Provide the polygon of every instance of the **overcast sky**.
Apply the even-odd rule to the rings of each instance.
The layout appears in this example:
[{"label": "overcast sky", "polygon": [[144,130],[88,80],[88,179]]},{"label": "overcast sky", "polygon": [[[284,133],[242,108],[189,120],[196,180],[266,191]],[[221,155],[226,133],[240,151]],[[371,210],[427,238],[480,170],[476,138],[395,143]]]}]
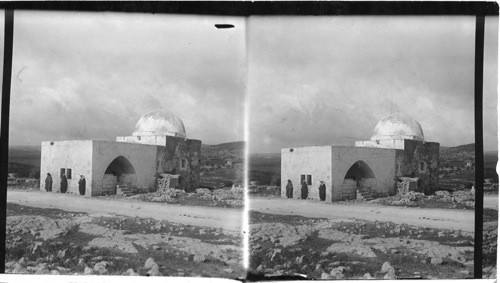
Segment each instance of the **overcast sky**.
[{"label": "overcast sky", "polygon": [[[475,17],[381,17],[341,17],[251,17],[248,23],[250,118],[250,152],[279,152],[280,148],[315,145],[353,145],[354,141],[370,139],[377,122],[385,116],[398,111],[408,114],[421,123],[426,141],[440,142],[442,146],[455,146],[474,142],[474,51]],[[486,23],[484,91],[484,150],[497,150],[497,50],[498,18],[488,18]]]},{"label": "overcast sky", "polygon": [[[400,111],[408,114],[420,122],[427,141],[435,141],[444,146],[454,146],[474,142],[473,94],[474,90],[474,38],[475,18],[462,16],[426,17],[349,17],[256,17],[244,18],[201,16],[159,15],[111,13],[39,12],[16,11],[15,20],[10,136],[10,145],[38,145],[45,140],[96,139],[114,140],[116,136],[130,135],[141,115],[153,109],[164,108],[173,112],[184,121],[188,137],[202,140],[206,145],[243,140],[244,107],[248,101],[250,152],[277,152],[284,147],[316,145],[353,145],[354,141],[369,139],[377,122],[386,115]],[[497,52],[498,18],[487,18],[485,41],[484,122],[484,150],[497,150]],[[232,23],[236,28],[219,30],[213,26],[217,23]]]},{"label": "overcast sky", "polygon": [[[188,138],[198,139],[207,144],[214,144],[242,140],[244,136],[243,115],[245,88],[245,20],[241,18],[194,16],[100,13],[52,12],[31,12],[15,11],[13,70],[10,121],[10,145],[38,145],[45,140],[92,139],[114,140],[116,136],[130,135],[140,117],[148,111],[160,108],[168,109],[183,120]],[[218,23],[230,23],[236,26],[232,29],[218,29],[213,26]]]}]

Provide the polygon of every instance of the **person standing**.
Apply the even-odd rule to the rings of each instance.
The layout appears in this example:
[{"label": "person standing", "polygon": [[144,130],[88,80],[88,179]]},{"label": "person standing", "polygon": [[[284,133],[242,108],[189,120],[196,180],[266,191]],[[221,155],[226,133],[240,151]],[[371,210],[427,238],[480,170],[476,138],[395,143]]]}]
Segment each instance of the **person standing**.
[{"label": "person standing", "polygon": [[304,180],[302,184],[301,191],[301,198],[303,199],[307,199],[308,195],[308,187],[306,181]]},{"label": "person standing", "polygon": [[50,173],[47,173],[47,176],[45,180],[45,189],[47,192],[51,192],[52,190],[52,185],[53,181]]},{"label": "person standing", "polygon": [[65,174],[62,174],[61,179],[60,185],[61,189],[61,193],[66,193],[67,191],[68,184],[67,179]]},{"label": "person standing", "polygon": [[292,180],[288,180],[287,182],[286,189],[286,197],[289,198],[293,198],[293,185],[291,181]]},{"label": "person standing", "polygon": [[319,196],[321,201],[325,201],[326,199],[326,186],[323,181],[320,181],[320,185],[318,189],[319,191]]},{"label": "person standing", "polygon": [[85,191],[86,181],[84,176],[82,175],[81,174],[80,179],[78,182],[79,186],[79,191],[80,195],[85,195]]}]

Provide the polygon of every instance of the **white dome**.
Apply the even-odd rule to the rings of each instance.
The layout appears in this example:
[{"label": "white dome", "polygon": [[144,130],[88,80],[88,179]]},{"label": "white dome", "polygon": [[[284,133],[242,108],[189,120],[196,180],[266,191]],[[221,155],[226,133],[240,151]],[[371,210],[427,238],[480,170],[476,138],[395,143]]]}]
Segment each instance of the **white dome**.
[{"label": "white dome", "polygon": [[418,121],[405,114],[400,113],[396,113],[385,117],[375,126],[373,137],[372,135],[371,140],[381,140],[404,139],[408,139],[415,140],[424,141],[424,135],[421,126]]},{"label": "white dome", "polygon": [[181,119],[168,111],[162,110],[155,110],[145,114],[140,118],[135,127],[135,130],[132,135],[135,136],[165,136],[163,135],[172,136],[186,138],[186,134],[185,130],[184,125]]}]

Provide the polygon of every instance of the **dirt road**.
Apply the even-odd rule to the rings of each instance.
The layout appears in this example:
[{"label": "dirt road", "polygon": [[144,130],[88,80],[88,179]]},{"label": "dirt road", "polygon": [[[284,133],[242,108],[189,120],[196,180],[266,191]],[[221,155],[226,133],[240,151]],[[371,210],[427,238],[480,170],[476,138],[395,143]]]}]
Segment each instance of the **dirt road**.
[{"label": "dirt road", "polygon": [[240,232],[241,228],[243,210],[239,209],[187,206],[174,205],[146,202],[142,202],[124,199],[108,200],[95,198],[83,197],[69,194],[51,193],[36,191],[27,191],[9,190],[7,193],[7,202],[33,207],[46,208],[53,208],[75,212],[84,212],[92,214],[113,214],[134,217],[148,218],[149,217],[158,220],[165,220],[186,225],[205,226],[224,229],[229,231]]},{"label": "dirt road", "polygon": [[486,208],[490,208],[498,210],[499,203],[498,196],[499,195],[485,195],[484,198],[484,202],[483,207]]},{"label": "dirt road", "polygon": [[250,210],[266,213],[286,215],[298,215],[306,217],[326,218],[336,220],[360,219],[361,220],[401,223],[429,228],[447,229],[460,230],[470,232],[474,232],[474,210],[440,209],[424,209],[403,207],[385,206],[374,204],[361,204],[357,205],[353,204],[323,203],[318,201],[276,198],[252,198],[250,201]]}]

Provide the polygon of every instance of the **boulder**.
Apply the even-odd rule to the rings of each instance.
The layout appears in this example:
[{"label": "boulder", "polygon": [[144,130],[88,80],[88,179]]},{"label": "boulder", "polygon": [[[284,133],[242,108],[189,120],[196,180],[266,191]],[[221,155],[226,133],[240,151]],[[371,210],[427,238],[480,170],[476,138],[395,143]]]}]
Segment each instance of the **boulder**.
[{"label": "boulder", "polygon": [[390,269],[393,269],[392,265],[388,262],[384,262],[384,263],[381,268],[381,273],[383,274],[387,273]]},{"label": "boulder", "polygon": [[63,258],[66,256],[67,249],[62,250],[58,251],[57,256],[57,257],[62,259]]},{"label": "boulder", "polygon": [[196,188],[196,193],[199,194],[210,194],[210,190],[205,188],[198,188],[197,190]]},{"label": "boulder", "polygon": [[323,272],[321,276],[322,281],[323,280],[328,280],[333,278],[327,273]]},{"label": "boulder", "polygon": [[127,276],[139,276],[139,274],[135,272],[132,268],[130,268],[122,275]]},{"label": "boulder", "polygon": [[154,265],[158,265],[157,264],[153,258],[148,258],[145,263],[144,266],[145,269],[151,269]]},{"label": "boulder", "polygon": [[106,264],[102,262],[100,262],[95,264],[93,269],[96,274],[103,275],[108,273],[108,270],[106,268]]},{"label": "boulder", "polygon": [[343,279],[344,277],[344,275],[341,269],[337,268],[333,268],[330,273],[331,279]]},{"label": "boulder", "polygon": [[93,269],[89,268],[90,267],[85,267],[84,271],[84,275],[93,275],[94,273]]},{"label": "boulder", "polygon": [[204,255],[194,255],[193,260],[195,262],[204,262],[206,259]]},{"label": "boulder", "polygon": [[436,257],[432,257],[430,261],[431,264],[435,265],[439,265],[443,263],[443,259],[440,257],[434,256]]},{"label": "boulder", "polygon": [[159,266],[156,264],[152,266],[150,270],[149,270],[147,274],[150,276],[163,276],[163,275],[159,270]]},{"label": "boulder", "polygon": [[394,268],[391,267],[388,271],[386,275],[385,274],[384,279],[394,280],[397,279],[396,274]]}]

